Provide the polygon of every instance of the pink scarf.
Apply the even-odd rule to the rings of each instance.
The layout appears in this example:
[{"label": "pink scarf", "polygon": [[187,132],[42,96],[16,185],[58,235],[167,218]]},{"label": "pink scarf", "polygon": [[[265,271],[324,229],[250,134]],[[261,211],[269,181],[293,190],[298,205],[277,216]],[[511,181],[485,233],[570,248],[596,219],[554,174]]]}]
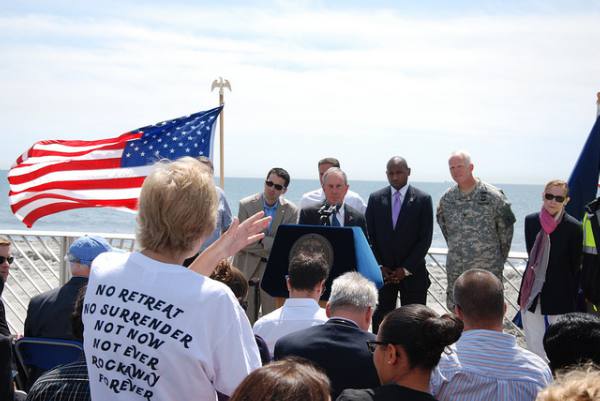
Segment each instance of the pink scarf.
[{"label": "pink scarf", "polygon": [[533,302],[542,289],[545,279],[548,265],[550,249],[550,236],[561,222],[564,215],[564,211],[562,211],[555,217],[551,215],[543,207],[539,215],[541,229],[537,235],[531,251],[521,286],[520,303],[521,309],[526,310],[532,306]]}]

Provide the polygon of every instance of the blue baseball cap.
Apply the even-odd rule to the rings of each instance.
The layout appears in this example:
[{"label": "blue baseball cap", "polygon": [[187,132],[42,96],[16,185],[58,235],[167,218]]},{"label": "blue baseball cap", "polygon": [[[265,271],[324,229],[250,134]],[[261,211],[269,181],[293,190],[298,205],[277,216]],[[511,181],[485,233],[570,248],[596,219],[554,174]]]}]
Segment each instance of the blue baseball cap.
[{"label": "blue baseball cap", "polygon": [[102,253],[112,251],[113,249],[110,245],[104,238],[97,236],[85,236],[79,238],[73,242],[69,249],[68,254],[69,260],[72,262],[79,263],[85,265],[90,266],[95,258]]}]

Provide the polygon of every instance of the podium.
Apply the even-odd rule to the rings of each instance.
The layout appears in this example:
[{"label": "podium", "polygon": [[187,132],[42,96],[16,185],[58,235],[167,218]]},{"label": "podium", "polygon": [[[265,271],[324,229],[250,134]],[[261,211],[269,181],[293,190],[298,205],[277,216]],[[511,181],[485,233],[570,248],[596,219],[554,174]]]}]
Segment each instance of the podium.
[{"label": "podium", "polygon": [[308,225],[282,225],[278,229],[261,283],[261,288],[270,295],[277,298],[287,298],[288,294],[285,277],[288,273],[289,262],[297,252],[301,251],[322,253],[329,264],[329,274],[325,284],[326,288],[321,297],[322,302],[328,300],[330,294],[332,281],[339,276],[349,271],[357,271],[374,283],[379,290],[383,285],[383,278],[378,264],[373,254],[366,238],[360,227],[339,227]]}]

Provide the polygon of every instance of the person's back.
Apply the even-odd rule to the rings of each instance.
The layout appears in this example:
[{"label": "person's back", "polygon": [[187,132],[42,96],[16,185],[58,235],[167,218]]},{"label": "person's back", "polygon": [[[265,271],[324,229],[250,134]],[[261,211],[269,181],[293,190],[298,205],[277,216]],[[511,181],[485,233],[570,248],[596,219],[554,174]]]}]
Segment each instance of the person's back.
[{"label": "person's back", "polygon": [[[134,399],[140,395],[149,399],[209,399],[215,395],[213,385],[223,394],[231,394],[237,384],[247,373],[247,366],[235,366],[235,356],[254,350],[257,355],[256,345],[243,311],[225,285],[190,271],[181,266],[164,264],[146,257],[140,253],[126,254],[107,253],[95,260],[86,297],[89,313],[84,315],[84,324],[87,328],[84,344],[89,367],[92,394],[103,399]],[[244,336],[228,336],[233,325],[247,330]]]},{"label": "person's back", "polygon": [[254,333],[264,339],[268,346],[270,353],[273,354],[274,346],[278,339],[288,334],[313,326],[322,324],[328,320],[325,310],[318,303],[320,297],[324,290],[324,284],[328,274],[328,264],[322,256],[302,253],[292,258],[288,270],[286,282],[290,297],[286,299],[283,306],[257,320],[253,327]]},{"label": "person's back", "polygon": [[[182,266],[183,261],[193,255],[215,227],[217,199],[213,181],[198,161],[186,156],[176,161],[158,163],[144,181],[138,204],[137,239],[141,251],[130,253],[104,253],[94,260],[83,308],[84,347],[89,376],[92,400],[214,400],[219,392],[229,397],[240,382],[254,369],[260,366],[258,350],[248,321],[241,307],[228,287],[207,277],[218,262],[264,236],[261,232],[270,221],[257,214],[240,224],[235,224],[209,248],[195,259],[188,269]],[[200,202],[194,210],[189,207],[192,201]]]},{"label": "person's back", "polygon": [[342,390],[349,388],[365,388],[378,386],[379,382],[371,354],[367,348],[366,341],[375,339],[375,336],[367,331],[377,299],[377,291],[374,285],[358,273],[347,273],[334,280],[327,310],[330,319],[324,324],[293,333],[281,338],[275,345],[274,356],[276,360],[291,356],[298,356],[312,361],[324,370],[331,381],[332,399],[336,398]]},{"label": "person's back", "polygon": [[473,269],[465,272],[455,281],[454,290],[455,312],[464,324],[464,331],[459,340],[451,348],[451,353],[443,355],[431,378],[432,393],[439,401],[484,400],[508,400],[533,401],[539,390],[549,383],[552,378],[547,364],[537,355],[518,346],[515,337],[503,332],[503,318],[505,310],[503,287],[499,279],[489,272],[481,269]]}]

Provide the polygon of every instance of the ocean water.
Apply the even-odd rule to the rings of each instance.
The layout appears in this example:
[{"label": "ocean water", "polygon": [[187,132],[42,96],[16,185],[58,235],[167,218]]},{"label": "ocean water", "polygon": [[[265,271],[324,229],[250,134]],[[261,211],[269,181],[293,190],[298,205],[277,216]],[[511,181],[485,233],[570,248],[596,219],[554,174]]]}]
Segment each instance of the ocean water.
[{"label": "ocean water", "polygon": [[[67,211],[44,217],[35,223],[32,230],[47,231],[65,231],[115,233],[135,233],[135,214],[104,208],[88,208]],[[541,208],[541,196],[543,185],[494,184],[503,190],[511,202],[514,213],[517,219],[512,247],[512,251],[525,251],[523,224],[525,216]],[[225,181],[225,192],[233,213],[237,215],[239,199],[262,190],[264,178],[247,178],[227,177]],[[10,229],[15,230],[28,230],[26,226],[13,215],[9,207],[8,198],[9,186],[6,178],[7,171],[0,171],[0,193],[7,195],[0,197],[0,230]],[[318,180],[300,179],[292,179],[290,186],[285,196],[289,200],[298,204],[303,193],[318,187]],[[435,208],[440,198],[447,188],[451,186],[452,182],[411,182],[411,184],[431,194]],[[350,186],[352,190],[360,194],[366,201],[370,193],[387,185],[386,181],[351,181]],[[434,225],[433,247],[447,247],[437,224]]]}]

